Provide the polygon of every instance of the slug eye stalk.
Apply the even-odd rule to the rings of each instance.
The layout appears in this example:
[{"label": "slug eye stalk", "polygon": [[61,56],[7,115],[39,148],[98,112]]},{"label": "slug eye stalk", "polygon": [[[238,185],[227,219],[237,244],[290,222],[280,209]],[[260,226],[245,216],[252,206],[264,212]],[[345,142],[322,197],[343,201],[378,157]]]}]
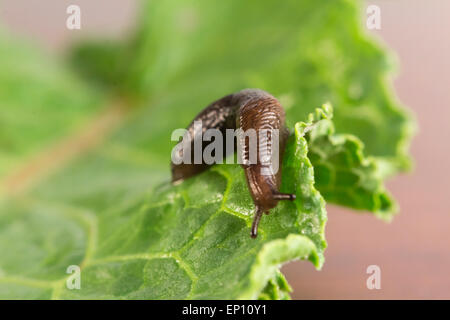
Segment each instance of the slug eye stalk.
[{"label": "slug eye stalk", "polygon": [[[254,217],[251,229],[250,235],[252,238],[256,238],[257,236],[258,229],[259,225],[263,212],[268,215],[271,211],[264,211],[260,206],[256,206],[255,214]],[[273,200],[273,201],[288,200],[292,201],[296,199],[296,198],[295,194],[290,194],[276,192],[272,194]]]}]

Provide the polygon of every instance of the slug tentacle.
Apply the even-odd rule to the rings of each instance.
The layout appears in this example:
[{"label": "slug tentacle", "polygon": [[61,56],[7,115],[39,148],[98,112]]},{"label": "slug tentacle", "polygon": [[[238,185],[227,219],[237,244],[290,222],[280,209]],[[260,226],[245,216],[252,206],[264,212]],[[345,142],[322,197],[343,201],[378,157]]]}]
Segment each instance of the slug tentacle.
[{"label": "slug tentacle", "polygon": [[[222,154],[225,158],[230,152],[238,150],[238,160],[244,170],[249,190],[256,208],[250,236],[256,237],[259,223],[263,212],[268,214],[270,210],[275,207],[280,200],[295,200],[295,194],[279,193],[281,182],[281,167],[285,146],[289,133],[285,126],[285,112],[278,100],[268,93],[258,89],[246,89],[224,97],[214,102],[204,109],[191,123],[187,129],[190,140],[188,140],[189,150],[194,150],[196,145],[201,145],[201,152],[208,145],[202,140],[202,135],[209,129],[218,129],[224,138],[223,150]],[[212,165],[203,161],[194,163],[194,155],[190,154],[190,163],[172,164],[172,182],[178,182],[202,172]],[[238,134],[230,138],[226,133],[226,129],[239,129]],[[203,124],[200,129],[194,124],[199,121]],[[227,146],[233,141],[234,148],[230,150]],[[228,142],[225,137],[234,140]]]},{"label": "slug tentacle", "polygon": [[279,193],[274,193],[273,197],[277,200],[295,200],[296,198],[295,194]]},{"label": "slug tentacle", "polygon": [[[262,216],[263,212],[259,207],[256,207],[256,209],[254,219],[251,228],[250,236],[253,238],[255,238],[257,237],[257,233],[260,220]],[[268,212],[265,213],[268,214]]]}]

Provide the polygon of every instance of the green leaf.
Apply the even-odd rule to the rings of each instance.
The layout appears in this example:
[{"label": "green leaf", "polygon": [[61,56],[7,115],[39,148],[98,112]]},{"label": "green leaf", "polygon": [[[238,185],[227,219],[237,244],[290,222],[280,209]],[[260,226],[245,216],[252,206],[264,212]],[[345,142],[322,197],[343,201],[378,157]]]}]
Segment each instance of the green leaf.
[{"label": "green leaf", "polygon": [[379,218],[389,221],[397,210],[397,205],[385,188],[383,184],[382,174],[377,161],[371,157],[365,157],[363,152],[364,146],[362,142],[354,136],[346,134],[335,134],[333,121],[323,120],[309,136],[308,142],[310,149],[308,156],[311,160],[315,171],[316,186],[327,201],[352,208],[372,212]]},{"label": "green leaf", "polygon": [[117,90],[124,95],[126,92],[120,92],[121,79],[126,71],[120,69],[124,67],[124,66],[120,64],[123,53],[123,47],[112,41],[105,41],[98,43],[94,41],[91,42],[81,43],[70,52],[69,60],[75,70],[94,85],[100,85],[102,89]]},{"label": "green leaf", "polygon": [[[385,80],[392,65],[383,50],[363,33],[358,22],[358,6],[351,0],[321,1],[306,0],[194,1],[167,0],[163,1],[143,1],[137,33],[120,43],[104,42],[83,44],[71,54],[72,64],[85,78],[80,78],[54,57],[0,36],[0,290],[1,298],[262,298],[287,298],[289,289],[279,270],[281,263],[306,257],[318,268],[322,267],[324,250],[325,200],[358,209],[369,211],[388,221],[397,207],[383,186],[386,177],[409,167],[408,145],[414,126],[409,116],[399,105]],[[186,126],[201,109],[215,99],[247,87],[260,87],[278,97],[287,111],[289,128],[295,128],[286,150],[283,167],[283,191],[297,193],[297,201],[281,204],[262,220],[259,237],[254,241],[248,235],[254,209],[241,167],[220,165],[176,187],[169,185],[170,135],[174,129]],[[81,266],[81,290],[66,289],[67,269],[71,264]],[[119,130],[105,126],[105,118],[95,115],[100,110],[121,123]],[[60,157],[91,139],[97,142],[71,157]],[[10,194],[11,185],[25,186],[32,177],[35,187]],[[334,119],[327,105],[315,112],[314,107],[327,101],[334,105]],[[117,96],[124,97],[122,112],[116,113]],[[36,155],[48,155],[44,163]]]},{"label": "green leaf", "polygon": [[260,295],[258,299],[261,300],[290,300],[289,292],[293,291],[287,282],[285,278],[281,272],[277,272],[274,278],[270,279],[263,291]]},{"label": "green leaf", "polygon": [[101,108],[103,99],[102,95],[86,85],[69,70],[57,59],[47,55],[33,47],[14,41],[0,31],[0,158],[0,179],[15,170],[18,164],[30,157],[47,146],[58,141],[64,136],[77,129],[97,111]]},{"label": "green leaf", "polygon": [[[304,130],[314,131],[314,123],[328,116],[329,108],[317,112],[315,117],[311,116],[308,123],[299,123],[287,147],[283,175],[283,187],[296,193],[297,201],[282,203],[262,220],[257,240],[250,238],[249,233],[254,209],[242,169],[237,165],[217,165],[213,169],[178,186],[163,183],[148,195],[132,200],[119,210],[112,208],[96,216],[84,211],[33,199],[9,207],[9,214],[1,216],[0,225],[5,226],[0,235],[1,252],[8,252],[9,242],[14,239],[15,246],[25,253],[33,249],[32,254],[18,255],[14,252],[4,255],[0,264],[4,274],[0,279],[0,292],[19,292],[18,297],[26,293],[19,288],[40,284],[39,296],[51,293],[51,298],[193,299],[253,299],[270,294],[285,298],[287,287],[278,272],[280,264],[295,259],[309,259],[318,269],[322,266],[325,246],[324,227],[326,219],[325,202],[314,187],[314,172],[307,155],[308,149]],[[82,267],[82,287],[79,291],[66,289],[65,267],[73,264]],[[17,271],[19,265],[22,278],[11,275]]]}]

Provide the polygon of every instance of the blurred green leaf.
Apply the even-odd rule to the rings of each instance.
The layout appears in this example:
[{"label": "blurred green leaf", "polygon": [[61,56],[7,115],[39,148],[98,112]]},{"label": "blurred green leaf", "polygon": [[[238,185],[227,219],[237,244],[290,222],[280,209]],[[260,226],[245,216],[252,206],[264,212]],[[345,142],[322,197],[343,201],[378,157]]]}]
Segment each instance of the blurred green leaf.
[{"label": "blurred green leaf", "polygon": [[98,43],[94,41],[80,44],[71,51],[69,59],[74,69],[86,79],[95,85],[99,85],[105,89],[120,91],[122,78],[125,71],[120,69],[122,68],[121,61],[123,50],[122,46],[112,41],[106,41]]},{"label": "blurred green leaf", "polygon": [[22,161],[26,161],[29,157],[78,128],[97,111],[101,108],[104,100],[103,95],[90,88],[77,77],[55,57],[49,56],[34,47],[23,44],[13,40],[0,31],[0,175],[0,179],[15,169]]},{"label": "blurred green leaf", "polygon": [[206,0],[194,1],[169,0],[165,1],[145,1],[141,13],[141,22],[135,37],[123,44],[122,62],[114,63],[125,66],[126,72],[117,74],[124,91],[149,103],[157,96],[185,91],[194,96],[171,106],[173,112],[182,112],[182,117],[170,124],[181,127],[198,112],[199,107],[229,93],[248,87],[261,88],[284,100],[289,120],[292,124],[306,117],[315,107],[329,101],[335,108],[336,131],[356,135],[364,143],[367,154],[383,161],[387,176],[410,167],[410,160],[407,150],[414,126],[408,114],[398,103],[390,88],[388,73],[392,68],[392,59],[372,40],[368,38],[361,27],[359,6],[352,0],[323,1],[319,4],[313,0],[264,1],[254,0],[246,1],[232,0],[220,3]]}]

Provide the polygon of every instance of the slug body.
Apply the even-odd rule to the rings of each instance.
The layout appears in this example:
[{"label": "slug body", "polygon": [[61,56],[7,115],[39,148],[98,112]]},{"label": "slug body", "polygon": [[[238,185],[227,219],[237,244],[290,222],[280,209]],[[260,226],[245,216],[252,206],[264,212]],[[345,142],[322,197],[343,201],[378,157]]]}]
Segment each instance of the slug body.
[{"label": "slug body", "polygon": [[[214,102],[207,107],[192,121],[187,130],[191,137],[195,137],[188,142],[192,151],[194,147],[195,139],[202,136],[208,129],[218,129],[225,138],[227,129],[239,129],[239,134],[233,137],[235,147],[232,151],[238,150],[238,160],[244,170],[249,190],[256,208],[250,236],[255,238],[262,213],[268,214],[270,209],[275,208],[279,200],[294,200],[296,195],[292,194],[279,193],[281,182],[281,165],[286,142],[289,132],[285,126],[285,112],[278,100],[266,92],[258,89],[246,89],[224,97]],[[207,169],[210,165],[204,162],[194,164],[194,160],[189,163],[172,164],[172,182],[176,183],[202,172]],[[247,132],[253,132],[257,143],[255,149],[251,144]],[[225,147],[231,141],[225,141],[222,154],[226,156],[231,152]],[[203,151],[207,144],[196,141]],[[201,128],[194,125],[197,120],[202,122]],[[195,157],[191,155],[191,160]]]}]

